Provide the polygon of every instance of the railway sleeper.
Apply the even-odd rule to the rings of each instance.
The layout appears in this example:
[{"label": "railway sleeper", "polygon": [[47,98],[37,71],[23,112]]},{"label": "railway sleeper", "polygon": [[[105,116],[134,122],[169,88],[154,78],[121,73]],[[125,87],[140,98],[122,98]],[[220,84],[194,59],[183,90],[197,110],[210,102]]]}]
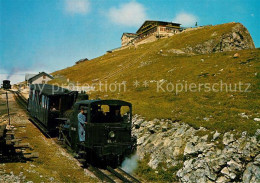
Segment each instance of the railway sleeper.
[{"label": "railway sleeper", "polygon": [[117,177],[118,178],[124,182],[129,183],[131,183],[131,181],[129,180],[121,174],[120,173],[116,171],[112,168],[108,166],[107,169],[107,170]]}]

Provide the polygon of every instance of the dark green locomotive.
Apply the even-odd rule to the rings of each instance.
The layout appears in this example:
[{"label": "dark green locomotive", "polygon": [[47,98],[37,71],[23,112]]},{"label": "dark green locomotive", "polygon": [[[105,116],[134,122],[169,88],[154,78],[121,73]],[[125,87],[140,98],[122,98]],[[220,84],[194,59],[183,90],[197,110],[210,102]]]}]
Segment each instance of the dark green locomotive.
[{"label": "dark green locomotive", "polygon": [[[28,109],[31,115],[39,121],[43,127],[50,131],[55,131],[55,129],[59,128],[59,137],[65,141],[74,151],[79,153],[82,158],[88,161],[96,161],[108,164],[120,164],[126,156],[130,155],[135,150],[136,142],[136,138],[132,136],[131,130],[132,128],[132,107],[131,103],[120,100],[81,100],[82,98],[77,92],[68,90],[63,88],[55,87],[51,85],[31,85],[30,90],[30,95],[28,105]],[[80,142],[79,137],[79,126],[78,115],[82,109],[84,109],[84,116],[85,114],[87,124],[84,125],[85,134],[85,138],[83,142]],[[53,106],[56,107],[53,111]]]},{"label": "dark green locomotive", "polygon": [[11,89],[11,87],[10,80],[3,80],[3,84],[2,85],[3,89]]},{"label": "dark green locomotive", "polygon": [[[87,154],[87,156],[91,156],[91,159],[96,159],[104,161],[108,163],[115,163],[120,164],[124,157],[131,154],[135,150],[136,139],[132,136],[131,132],[132,126],[132,106],[130,103],[120,100],[83,100],[85,101],[80,101],[74,104],[70,117],[64,124],[62,129],[62,133],[68,135],[64,135],[67,141],[75,151],[84,150]],[[85,112],[87,124],[85,126],[85,141],[80,143],[79,139],[78,128],[78,114],[83,106],[86,112]]]}]

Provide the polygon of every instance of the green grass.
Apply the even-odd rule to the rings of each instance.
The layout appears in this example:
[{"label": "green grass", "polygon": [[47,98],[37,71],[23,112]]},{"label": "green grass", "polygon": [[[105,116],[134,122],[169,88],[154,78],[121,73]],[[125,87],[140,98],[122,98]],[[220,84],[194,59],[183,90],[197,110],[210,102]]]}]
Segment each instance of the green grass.
[{"label": "green grass", "polygon": [[[139,45],[137,49],[131,48],[103,55],[90,61],[73,66],[53,73],[56,79],[50,82],[54,84],[67,84],[67,78],[72,82],[81,84],[86,83],[91,84],[100,81],[109,83],[126,81],[127,92],[112,92],[106,91],[90,93],[90,98],[115,99],[122,99],[133,103],[133,112],[142,115],[147,119],[160,118],[176,120],[180,120],[196,128],[203,126],[210,130],[217,130],[222,133],[227,131],[234,130],[239,132],[246,131],[252,136],[259,127],[259,122],[256,122],[252,119],[259,116],[260,67],[259,60],[260,50],[258,49],[226,52],[192,56],[188,55],[177,55],[166,51],[173,48],[177,49],[202,43],[212,38],[216,40],[223,34],[229,33],[236,24],[232,23],[209,27],[176,35],[167,39],[163,39],[143,45]],[[149,82],[154,80],[158,81],[163,79],[168,81],[167,82],[188,84],[193,83],[198,85],[201,83],[208,83],[212,85],[221,81],[228,84],[243,83],[251,83],[250,92],[245,93],[241,92],[208,92],[204,91],[200,92],[194,92],[190,91],[177,93],[175,91],[171,92],[157,92],[157,87],[155,82]],[[137,80],[141,82],[138,88],[132,85]],[[238,115],[244,113],[250,117],[247,119]],[[237,52],[241,55],[236,59],[232,57]],[[142,85],[144,81],[148,81],[149,86],[145,87]],[[160,50],[163,50],[163,54],[159,54]],[[211,35],[216,32],[216,37]]]}]

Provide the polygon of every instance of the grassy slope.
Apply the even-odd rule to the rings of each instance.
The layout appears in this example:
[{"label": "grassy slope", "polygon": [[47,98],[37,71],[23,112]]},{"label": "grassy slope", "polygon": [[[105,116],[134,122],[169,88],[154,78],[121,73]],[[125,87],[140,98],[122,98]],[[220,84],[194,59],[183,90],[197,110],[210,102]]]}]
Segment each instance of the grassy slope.
[{"label": "grassy slope", "polygon": [[[133,102],[134,112],[143,115],[148,119],[159,118],[170,118],[174,120],[180,120],[189,124],[197,128],[203,126],[212,130],[217,130],[222,132],[235,129],[238,131],[247,131],[252,134],[259,126],[259,121],[258,123],[253,120],[254,117],[259,117],[259,88],[259,74],[260,68],[259,59],[260,49],[238,51],[241,57],[233,59],[234,52],[230,52],[191,56],[187,55],[177,55],[166,51],[175,48],[183,48],[201,43],[210,39],[217,38],[223,34],[230,32],[235,23],[230,23],[205,28],[176,35],[167,39],[162,39],[152,43],[141,45],[136,49],[132,48],[119,51],[99,57],[88,62],[73,66],[53,73],[56,78],[52,83],[66,83],[66,77],[71,81],[91,84],[93,80],[98,79],[103,82],[107,79],[108,83],[116,81],[118,82],[127,81],[127,92],[92,92],[90,97],[113,98],[117,98]],[[251,83],[250,92],[246,93],[236,92],[183,92],[176,95],[175,92],[156,92],[156,83],[150,83],[148,88],[140,86],[136,88],[132,85],[135,80],[142,81],[160,80],[163,79],[173,83],[179,82],[186,83],[214,83],[222,81],[225,83],[237,83],[240,81],[244,83]],[[249,115],[249,119],[237,115],[244,112]],[[203,73],[210,73],[205,77],[197,76]],[[205,116],[210,119],[208,121],[204,120]],[[160,50],[164,51],[160,54]]]}]

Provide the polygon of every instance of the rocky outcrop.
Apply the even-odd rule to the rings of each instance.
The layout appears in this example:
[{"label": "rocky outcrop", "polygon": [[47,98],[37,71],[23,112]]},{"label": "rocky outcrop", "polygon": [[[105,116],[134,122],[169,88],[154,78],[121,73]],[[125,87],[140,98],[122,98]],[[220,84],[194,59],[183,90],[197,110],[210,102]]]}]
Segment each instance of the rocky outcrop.
[{"label": "rocky outcrop", "polygon": [[188,47],[182,49],[184,52],[189,53],[204,54],[217,52],[230,51],[247,49],[251,49],[255,48],[254,43],[249,32],[248,31],[242,24],[238,23],[231,23],[229,24],[234,24],[234,26],[230,32],[221,35],[217,35],[220,33],[216,32],[215,32],[211,35],[212,39],[210,39],[204,42],[198,44],[194,46],[186,46]]},{"label": "rocky outcrop", "polygon": [[134,133],[138,138],[137,142],[138,144],[137,153],[141,159],[146,155],[150,155],[150,160],[148,164],[151,168],[156,169],[160,162],[165,162],[168,168],[183,163],[183,167],[176,172],[181,182],[248,182],[248,183],[260,181],[260,173],[259,169],[260,161],[260,143],[259,141],[260,129],[258,129],[255,135],[250,138],[245,131],[241,134],[237,134],[229,132],[222,134],[218,132],[208,132],[208,135],[200,136],[196,136],[197,132],[204,132],[207,130],[202,127],[197,130],[184,123],[174,122],[170,120],[161,120],[155,119],[151,121],[147,121],[143,118],[137,115],[133,117]]}]

